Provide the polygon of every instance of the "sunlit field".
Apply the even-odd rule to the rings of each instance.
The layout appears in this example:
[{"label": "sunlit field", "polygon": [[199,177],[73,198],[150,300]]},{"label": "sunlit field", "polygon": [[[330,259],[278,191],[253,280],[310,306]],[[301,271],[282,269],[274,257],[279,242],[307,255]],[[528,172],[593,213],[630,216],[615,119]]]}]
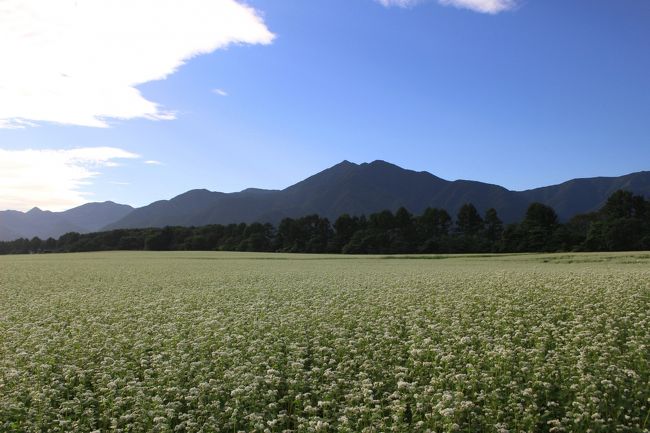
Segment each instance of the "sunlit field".
[{"label": "sunlit field", "polygon": [[220,253],[101,253],[0,257],[0,432],[15,432],[585,432],[649,432],[650,425],[650,254],[540,255],[394,258]]}]

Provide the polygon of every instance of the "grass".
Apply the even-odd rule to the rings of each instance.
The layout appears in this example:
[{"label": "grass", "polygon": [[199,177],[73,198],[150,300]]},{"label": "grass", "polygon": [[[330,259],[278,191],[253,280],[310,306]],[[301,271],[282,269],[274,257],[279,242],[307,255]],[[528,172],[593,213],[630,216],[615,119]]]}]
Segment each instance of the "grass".
[{"label": "grass", "polygon": [[650,427],[650,255],[643,253],[470,256],[363,257],[230,253],[104,253],[0,257],[0,431],[5,432],[453,432],[648,432]]}]

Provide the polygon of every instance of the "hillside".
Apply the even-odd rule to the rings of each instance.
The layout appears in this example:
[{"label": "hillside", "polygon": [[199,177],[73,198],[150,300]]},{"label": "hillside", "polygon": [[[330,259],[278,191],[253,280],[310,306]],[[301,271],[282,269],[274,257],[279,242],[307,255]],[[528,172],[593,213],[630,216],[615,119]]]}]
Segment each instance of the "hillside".
[{"label": "hillside", "polygon": [[444,208],[453,216],[464,203],[472,202],[481,213],[493,206],[505,222],[514,222],[521,219],[530,203],[538,201],[555,207],[561,219],[566,220],[579,213],[590,212],[600,207],[611,193],[618,189],[627,189],[635,193],[650,196],[650,172],[643,172],[612,178],[577,179],[562,184],[520,192],[508,190],[500,186],[469,180],[448,181],[426,172],[418,172],[402,168],[384,161],[358,164],[344,161],[283,190],[248,189],[237,193],[221,193],[204,190],[193,190],[169,200],[159,201],[135,210],[124,218],[109,225],[105,229],[151,227],[170,225],[200,226],[209,224],[248,223],[257,221],[275,223],[286,217],[298,217],[315,213],[333,220],[344,213],[359,215],[371,213],[386,209],[395,210],[403,206],[417,215],[428,207]]},{"label": "hillside", "polygon": [[384,161],[358,164],[344,161],[282,190],[268,190],[251,188],[235,193],[212,192],[206,189],[192,190],[171,199],[157,201],[137,209],[111,202],[86,204],[63,212],[49,212],[35,208],[27,212],[8,211],[0,212],[0,240],[11,240],[20,237],[57,237],[69,231],[76,231],[81,233],[122,228],[162,227],[167,225],[190,226],[237,223],[268,222],[276,224],[284,218],[318,214],[333,220],[345,213],[355,215],[368,214],[387,209],[395,211],[402,205],[416,215],[428,207],[444,208],[453,216],[464,203],[472,202],[481,213],[492,207],[496,208],[501,219],[507,223],[520,221],[530,203],[539,202],[552,206],[563,222],[578,214],[598,210],[613,192],[621,188],[650,198],[650,172],[640,172],[618,177],[600,177],[570,180],[561,184],[524,191],[512,191],[500,186],[471,180],[445,180],[430,173],[409,170]]},{"label": "hillside", "polygon": [[38,208],[34,208],[27,212],[11,211],[0,211],[0,240],[12,240],[20,237],[27,238],[37,237],[44,239],[51,237],[56,238],[68,232],[74,231],[84,233],[96,231],[113,222],[122,218],[133,210],[132,206],[118,204],[111,202],[89,203],[61,212],[44,211]]}]

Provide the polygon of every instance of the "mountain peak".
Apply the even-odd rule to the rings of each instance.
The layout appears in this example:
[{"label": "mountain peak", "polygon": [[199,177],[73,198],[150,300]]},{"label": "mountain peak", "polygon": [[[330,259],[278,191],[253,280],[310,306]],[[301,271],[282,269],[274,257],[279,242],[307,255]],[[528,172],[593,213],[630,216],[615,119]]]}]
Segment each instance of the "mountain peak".
[{"label": "mountain peak", "polygon": [[185,192],[173,198],[177,199],[191,197],[205,197],[210,196],[214,194],[221,194],[223,193],[213,192],[204,188],[200,189],[193,189]]},{"label": "mountain peak", "polygon": [[83,204],[74,208],[68,209],[66,212],[77,210],[93,208],[104,208],[127,207],[132,207],[128,205],[120,204],[111,201],[105,201],[101,202],[91,202]]},{"label": "mountain peak", "polygon": [[611,194],[621,188],[650,198],[650,172],[633,173],[619,177],[604,177],[577,179],[558,185],[518,192],[482,182],[461,180],[451,182],[424,171],[409,170],[383,160],[358,164],[345,160],[283,190],[266,190],[251,188],[235,193],[212,192],[205,189],[192,190],[169,200],[162,200],[134,210],[129,206],[109,202],[88,204],[63,212],[43,211],[36,207],[27,212],[0,212],[0,237],[57,237],[68,231],[89,232],[103,229],[201,225],[260,222],[278,223],[285,217],[295,218],[316,213],[333,221],[344,213],[355,215],[369,214],[386,209],[395,210],[403,206],[415,214],[420,214],[428,207],[442,208],[453,216],[464,203],[472,202],[480,212],[493,207],[505,223],[520,221],[530,203],[539,202],[553,207],[561,220],[567,220],[576,214],[590,212],[599,209]]},{"label": "mountain peak", "polygon": [[264,189],[258,188],[247,188],[245,189],[240,191],[241,194],[262,194],[271,193],[277,191],[277,190]]},{"label": "mountain peak", "polygon": [[392,169],[407,170],[395,164],[388,162],[384,160],[379,160],[379,159],[371,162],[362,164],[362,166],[364,166],[374,168],[387,168]]}]

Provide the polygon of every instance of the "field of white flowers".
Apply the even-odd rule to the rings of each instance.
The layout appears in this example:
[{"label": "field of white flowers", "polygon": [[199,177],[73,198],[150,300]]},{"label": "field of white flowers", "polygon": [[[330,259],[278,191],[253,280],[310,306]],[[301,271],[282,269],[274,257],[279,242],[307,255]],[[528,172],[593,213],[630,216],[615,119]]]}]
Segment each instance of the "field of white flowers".
[{"label": "field of white flowers", "polygon": [[400,259],[219,253],[101,253],[95,254],[0,257],[0,432],[578,432],[649,432],[650,424],[650,255],[609,254]]}]

